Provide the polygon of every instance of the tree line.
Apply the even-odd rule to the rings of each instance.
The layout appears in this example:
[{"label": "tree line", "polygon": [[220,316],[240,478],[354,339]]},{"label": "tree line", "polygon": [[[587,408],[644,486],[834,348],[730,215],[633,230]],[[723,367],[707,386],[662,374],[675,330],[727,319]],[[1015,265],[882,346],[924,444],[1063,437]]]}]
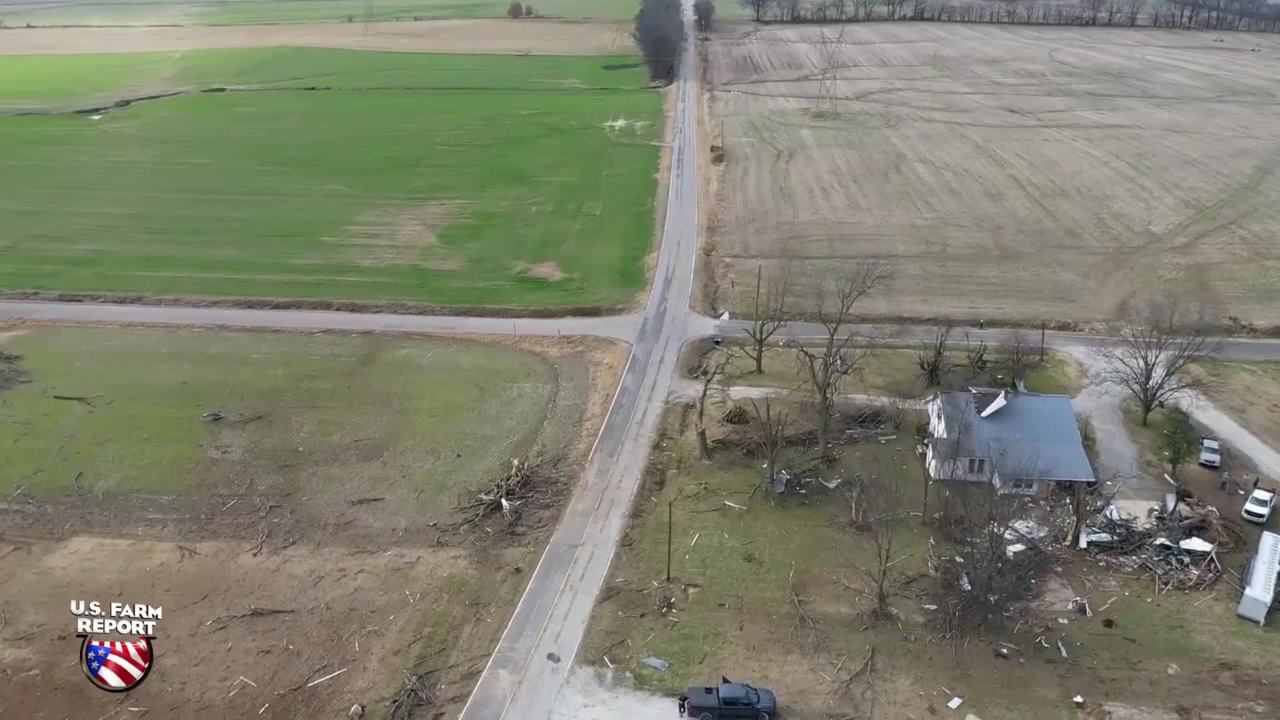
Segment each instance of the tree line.
[{"label": "tree line", "polygon": [[675,79],[676,67],[685,38],[680,0],[644,0],[636,16],[633,35],[642,53],[651,81],[669,83]]},{"label": "tree line", "polygon": [[980,0],[976,2],[952,2],[942,0],[738,0],[758,22],[798,23],[855,22],[897,20],[985,23],[1096,26],[1139,26],[1236,31],[1280,32],[1280,5],[1261,0],[1082,0],[1078,2],[1051,2],[1040,0]]}]

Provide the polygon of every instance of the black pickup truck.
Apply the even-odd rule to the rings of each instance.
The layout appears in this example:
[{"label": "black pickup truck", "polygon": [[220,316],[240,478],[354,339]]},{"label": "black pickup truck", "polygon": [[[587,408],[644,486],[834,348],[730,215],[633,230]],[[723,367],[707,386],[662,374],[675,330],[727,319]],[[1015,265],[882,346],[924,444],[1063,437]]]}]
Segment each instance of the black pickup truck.
[{"label": "black pickup truck", "polygon": [[777,701],[774,692],[764,688],[757,688],[747,684],[730,682],[727,678],[722,678],[722,682],[717,686],[692,687],[688,689],[687,695],[680,698],[682,713],[698,720],[717,720],[735,718],[748,718],[752,720],[770,720],[776,716]]}]

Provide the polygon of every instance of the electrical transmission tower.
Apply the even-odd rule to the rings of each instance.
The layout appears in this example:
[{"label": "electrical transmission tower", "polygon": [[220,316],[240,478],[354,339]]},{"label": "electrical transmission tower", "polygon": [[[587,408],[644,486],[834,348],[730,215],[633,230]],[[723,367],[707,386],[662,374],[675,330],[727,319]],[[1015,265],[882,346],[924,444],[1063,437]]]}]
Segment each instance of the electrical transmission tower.
[{"label": "electrical transmission tower", "polygon": [[838,36],[833,40],[827,35],[825,29],[821,31],[821,54],[822,68],[819,77],[816,105],[814,111],[815,116],[822,117],[836,117],[839,113],[837,98],[838,87],[837,78],[837,56],[842,45],[845,31],[843,26]]}]

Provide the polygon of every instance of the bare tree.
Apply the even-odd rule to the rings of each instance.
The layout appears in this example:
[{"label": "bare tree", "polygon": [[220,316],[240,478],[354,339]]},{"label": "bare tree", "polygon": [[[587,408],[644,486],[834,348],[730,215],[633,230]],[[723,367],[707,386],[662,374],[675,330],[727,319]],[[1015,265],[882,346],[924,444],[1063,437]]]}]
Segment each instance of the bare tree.
[{"label": "bare tree", "polygon": [[715,10],[714,5],[712,0],[695,0],[693,7],[695,15],[697,28],[701,31],[706,31],[710,29]]},{"label": "bare tree", "polygon": [[1108,496],[1101,492],[1097,483],[1076,482],[1071,485],[1070,494],[1070,502],[1072,526],[1069,542],[1073,544],[1077,542],[1084,527],[1101,509],[1110,504],[1111,500],[1119,489],[1123,481],[1119,476],[1113,476],[1111,486],[1117,488]]},{"label": "bare tree", "polygon": [[874,603],[873,616],[877,619],[886,619],[892,612],[889,601],[901,581],[901,573],[895,569],[893,525],[902,518],[901,489],[893,475],[888,463],[881,462],[874,475],[869,475],[862,482],[858,493],[863,497],[864,523],[874,554],[869,564],[857,565],[871,586],[870,596]]},{"label": "bare tree", "polygon": [[1036,586],[1028,581],[1043,569],[1046,557],[1033,541],[1027,540],[1028,548],[1010,557],[1006,552],[1007,538],[1015,520],[1025,517],[1030,503],[1026,496],[1001,494],[989,483],[962,483],[949,486],[944,528],[956,545],[955,555],[960,561],[944,560],[938,576],[938,604],[943,606],[945,622],[951,624],[946,630],[958,632],[953,641],[970,628],[985,626],[1000,619],[1009,608],[1028,597]]},{"label": "bare tree", "polygon": [[1026,372],[1038,358],[1038,352],[1025,331],[1017,330],[1010,334],[1005,346],[1005,360],[1004,364],[1010,376],[1009,381],[1011,386],[1016,387],[1019,382],[1025,379]]},{"label": "bare tree", "polygon": [[728,353],[720,349],[716,349],[703,358],[703,362],[694,370],[694,376],[702,380],[697,402],[696,430],[699,458],[705,461],[709,459],[709,446],[705,421],[705,413],[707,401],[713,387],[722,382],[732,359]]},{"label": "bare tree", "polygon": [[773,4],[773,0],[740,0],[741,5],[753,13],[753,19],[757,22],[764,20],[768,13],[769,8]]},{"label": "bare tree", "polygon": [[949,324],[936,328],[933,341],[922,343],[916,354],[917,364],[920,370],[920,377],[924,380],[926,387],[935,387],[941,385],[944,378],[950,368],[950,361],[948,351],[949,337],[952,329]]},{"label": "bare tree", "polygon": [[1142,10],[1146,4],[1146,0],[1125,0],[1125,18],[1128,25],[1132,27],[1137,25],[1138,17]]},{"label": "bare tree", "polygon": [[794,342],[802,374],[810,392],[815,409],[819,457],[827,456],[830,426],[836,397],[845,378],[854,373],[866,353],[866,348],[857,345],[855,336],[848,327],[854,318],[853,310],[856,303],[873,290],[888,276],[887,265],[879,262],[863,262],[847,276],[825,278],[817,284],[817,317],[825,332],[820,346],[808,346]]},{"label": "bare tree", "polygon": [[762,269],[758,267],[754,297],[751,325],[744,331],[750,339],[750,345],[743,348],[744,354],[754,362],[754,373],[759,374],[764,372],[763,361],[768,344],[772,337],[786,325],[785,308],[790,276],[789,268],[783,270],[780,275],[772,275],[762,293]]},{"label": "bare tree", "polygon": [[785,443],[786,432],[790,418],[790,412],[784,408],[775,408],[767,396],[761,403],[754,399],[750,400],[755,422],[752,424],[753,440],[765,461],[766,474],[762,484],[766,486],[771,485],[776,476],[778,460]]},{"label": "bare tree", "polygon": [[1156,299],[1131,307],[1118,327],[1115,340],[1098,351],[1105,365],[1099,376],[1102,381],[1126,391],[1138,403],[1141,413],[1141,422],[1145,427],[1152,411],[1167,402],[1203,387],[1208,383],[1203,374],[1188,372],[1192,365],[1209,358],[1218,351],[1219,345],[1208,333],[1208,325],[1202,317],[1195,318],[1176,300]]},{"label": "bare tree", "polygon": [[969,337],[966,332],[966,339],[965,362],[967,367],[970,381],[976,378],[987,368],[987,354],[989,351],[989,346],[986,341],[979,339],[975,342],[970,341]]}]

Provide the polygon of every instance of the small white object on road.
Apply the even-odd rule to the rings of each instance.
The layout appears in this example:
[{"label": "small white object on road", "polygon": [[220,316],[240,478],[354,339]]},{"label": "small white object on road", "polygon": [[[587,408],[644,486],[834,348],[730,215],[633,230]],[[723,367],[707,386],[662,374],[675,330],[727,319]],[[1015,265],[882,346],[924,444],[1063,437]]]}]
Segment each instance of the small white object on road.
[{"label": "small white object on road", "polygon": [[952,698],[947,704],[948,708],[955,710],[963,703],[963,699],[958,696]]}]

